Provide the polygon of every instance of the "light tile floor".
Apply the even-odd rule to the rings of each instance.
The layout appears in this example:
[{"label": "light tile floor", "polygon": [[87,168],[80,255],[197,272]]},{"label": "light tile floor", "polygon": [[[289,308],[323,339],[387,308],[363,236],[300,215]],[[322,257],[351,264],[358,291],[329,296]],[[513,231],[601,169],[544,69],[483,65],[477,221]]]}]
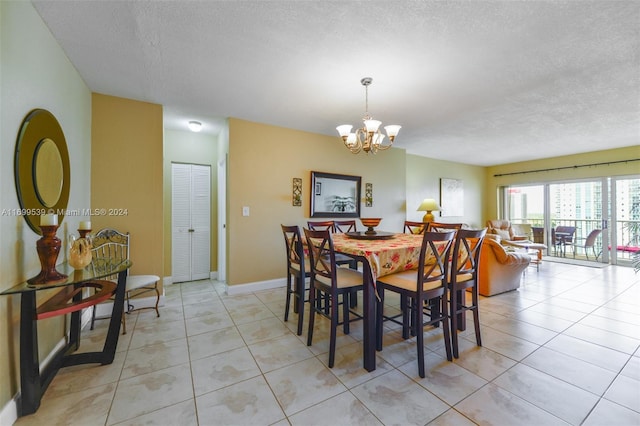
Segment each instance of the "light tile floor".
[{"label": "light tile floor", "polygon": [[[545,262],[538,271],[529,267],[520,290],[481,300],[482,347],[476,347],[472,327],[461,333],[461,358],[447,363],[440,328],[425,331],[427,377],[422,380],[417,373],[415,339],[403,341],[397,329],[386,329],[383,351],[377,353],[377,370],[367,373],[361,366],[361,325],[356,324],[349,336],[339,335],[334,369],[327,368],[328,320],[318,318],[313,345],[307,348],[305,335],[295,336],[296,314],[283,323],[284,288],[227,297],[223,283],[206,280],[168,286],[160,319],[151,311],[142,311],[128,318],[129,334],[120,337],[115,363],[105,366],[80,366],[62,369],[52,382],[36,414],[19,418],[17,425],[305,425],[396,424],[467,425],[478,424],[503,425],[640,425],[640,275],[629,268],[609,267],[601,269]],[[95,331],[83,331],[82,351],[99,349],[107,326],[104,320]]]}]

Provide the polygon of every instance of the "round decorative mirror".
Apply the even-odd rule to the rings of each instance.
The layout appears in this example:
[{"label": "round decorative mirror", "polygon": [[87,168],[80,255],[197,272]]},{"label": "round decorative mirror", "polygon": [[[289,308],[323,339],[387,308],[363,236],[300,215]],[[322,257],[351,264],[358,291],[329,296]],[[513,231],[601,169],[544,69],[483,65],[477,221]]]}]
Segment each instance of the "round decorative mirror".
[{"label": "round decorative mirror", "polygon": [[56,118],[48,111],[41,109],[35,109],[28,114],[22,124],[17,138],[14,162],[14,173],[18,198],[22,215],[31,229],[38,234],[42,234],[39,227],[41,215],[50,212],[57,214],[60,224],[63,220],[68,204],[70,185],[70,171],[68,150],[64,134]]},{"label": "round decorative mirror", "polygon": [[33,163],[34,179],[36,194],[41,203],[45,206],[51,208],[56,204],[60,197],[63,185],[63,163],[58,149],[55,143],[49,138],[45,138],[37,145]]}]

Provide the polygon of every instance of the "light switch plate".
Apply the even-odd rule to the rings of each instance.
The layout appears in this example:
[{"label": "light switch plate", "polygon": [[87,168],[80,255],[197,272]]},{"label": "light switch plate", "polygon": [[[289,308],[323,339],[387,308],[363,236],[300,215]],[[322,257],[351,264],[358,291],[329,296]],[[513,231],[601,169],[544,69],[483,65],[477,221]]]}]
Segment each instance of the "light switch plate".
[{"label": "light switch plate", "polygon": [[248,217],[250,214],[250,208],[247,206],[243,206],[242,209],[242,215],[246,217]]}]

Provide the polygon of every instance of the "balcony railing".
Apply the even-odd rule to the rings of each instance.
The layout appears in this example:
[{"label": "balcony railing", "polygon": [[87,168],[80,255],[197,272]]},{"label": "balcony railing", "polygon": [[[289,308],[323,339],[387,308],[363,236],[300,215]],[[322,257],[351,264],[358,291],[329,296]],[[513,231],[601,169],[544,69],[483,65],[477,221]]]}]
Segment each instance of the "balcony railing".
[{"label": "balcony railing", "polygon": [[[629,260],[635,251],[640,251],[640,221],[636,220],[617,220],[615,231],[610,228],[609,232],[615,232],[617,244],[617,258],[620,260]],[[586,259],[585,252],[583,248],[584,244],[589,233],[595,229],[601,229],[602,224],[602,220],[565,219],[561,218],[552,219],[552,228],[559,226],[568,226],[575,227],[574,248],[577,259]],[[511,218],[510,221],[515,224],[522,223],[527,223],[534,227],[544,227],[544,219]],[[601,253],[603,249],[601,233],[595,241],[595,253]],[[560,253],[554,253],[554,250],[550,247],[549,255],[560,255]],[[589,252],[589,260],[593,260],[593,255]]]}]

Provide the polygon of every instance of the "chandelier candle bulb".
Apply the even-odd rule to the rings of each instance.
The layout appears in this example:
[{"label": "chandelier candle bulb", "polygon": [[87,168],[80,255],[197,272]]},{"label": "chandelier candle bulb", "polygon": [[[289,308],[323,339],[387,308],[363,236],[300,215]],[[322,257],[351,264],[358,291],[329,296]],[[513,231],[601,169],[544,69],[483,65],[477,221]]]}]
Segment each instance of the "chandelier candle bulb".
[{"label": "chandelier candle bulb", "polygon": [[81,230],[91,230],[91,221],[80,221],[78,229]]},{"label": "chandelier candle bulb", "polygon": [[40,222],[40,226],[58,226],[58,216],[55,214],[48,213],[50,214],[47,214],[41,215]]}]

